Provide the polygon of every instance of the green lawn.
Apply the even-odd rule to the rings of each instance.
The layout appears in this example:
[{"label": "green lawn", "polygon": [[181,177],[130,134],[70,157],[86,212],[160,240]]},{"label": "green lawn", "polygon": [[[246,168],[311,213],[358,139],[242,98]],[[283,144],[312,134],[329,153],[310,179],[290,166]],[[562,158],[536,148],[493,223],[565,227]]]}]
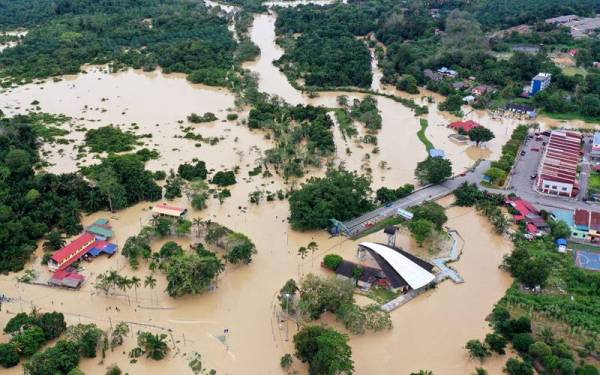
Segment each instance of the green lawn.
[{"label": "green lawn", "polygon": [[574,250],[579,250],[595,252],[600,252],[600,246],[596,246],[589,244],[583,244],[570,241],[568,244],[568,247]]},{"label": "green lawn", "polygon": [[589,177],[588,186],[590,190],[600,191],[600,174],[597,172],[592,172]]},{"label": "green lawn", "polygon": [[542,111],[542,114],[554,119],[563,120],[581,120],[585,122],[592,123],[596,123],[600,122],[600,117],[587,116],[580,113],[574,112],[561,113],[557,113]]},{"label": "green lawn", "polygon": [[384,229],[387,225],[397,225],[402,223],[406,221],[406,220],[398,216],[393,216],[385,219],[375,224],[363,232],[362,232],[356,237],[351,238],[355,240]]},{"label": "green lawn", "polygon": [[420,119],[420,129],[417,133],[417,135],[419,139],[425,146],[427,151],[431,150],[431,149],[435,148],[433,144],[428,139],[426,136],[425,131],[428,126],[428,121],[425,119]]},{"label": "green lawn", "polygon": [[398,297],[400,294],[399,292],[395,292],[391,290],[379,287],[372,287],[365,295],[371,299],[381,304],[384,304]]}]

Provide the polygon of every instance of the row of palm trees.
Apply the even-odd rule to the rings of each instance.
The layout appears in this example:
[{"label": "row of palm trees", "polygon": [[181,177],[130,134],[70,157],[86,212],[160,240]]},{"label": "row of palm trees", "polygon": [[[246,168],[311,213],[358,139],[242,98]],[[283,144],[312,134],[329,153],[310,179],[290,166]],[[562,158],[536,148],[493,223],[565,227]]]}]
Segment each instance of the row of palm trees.
[{"label": "row of palm trees", "polygon": [[[137,293],[137,289],[142,286],[142,280],[136,276],[128,277],[119,275],[116,270],[111,270],[97,276],[95,288],[103,291],[107,296],[111,291],[113,289],[118,289],[126,293],[130,304],[129,296],[126,292],[133,288],[135,292],[136,302],[138,298]],[[157,279],[151,274],[146,276],[143,282],[144,287],[148,287],[153,290],[157,284]]]}]

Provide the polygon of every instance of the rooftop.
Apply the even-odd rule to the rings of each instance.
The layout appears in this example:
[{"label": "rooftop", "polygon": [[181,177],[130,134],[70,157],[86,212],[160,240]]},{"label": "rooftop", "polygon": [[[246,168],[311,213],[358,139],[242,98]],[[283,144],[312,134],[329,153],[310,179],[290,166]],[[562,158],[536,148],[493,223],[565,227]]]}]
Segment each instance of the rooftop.
[{"label": "rooftop", "polygon": [[432,282],[436,278],[431,272],[434,266],[419,258],[398,248],[388,246],[381,244],[367,242],[363,242],[358,245],[369,251],[373,256],[389,279],[393,287],[396,288],[404,285],[408,285],[413,289],[418,289]]},{"label": "rooftop", "polygon": [[166,215],[171,216],[175,216],[179,217],[187,212],[187,209],[185,208],[174,206],[168,205],[165,203],[161,203],[156,205],[151,209],[154,213]]},{"label": "rooftop", "polygon": [[58,263],[59,263],[73,253],[78,250],[83,246],[92,247],[96,239],[94,235],[86,232],[59,250],[54,253],[51,259]]},{"label": "rooftop", "polygon": [[570,131],[553,131],[550,136],[541,164],[540,173],[540,181],[551,181],[569,184],[576,185],[577,175],[577,168],[580,160],[581,136],[580,132]]},{"label": "rooftop", "polygon": [[577,226],[581,227],[585,227],[592,230],[600,231],[600,212],[589,211],[584,209],[576,209],[574,216],[574,221]]},{"label": "rooftop", "polygon": [[472,120],[468,120],[464,121],[459,121],[453,122],[448,125],[451,128],[455,130],[461,130],[467,133],[473,129],[477,127],[481,127],[482,126],[478,123]]}]

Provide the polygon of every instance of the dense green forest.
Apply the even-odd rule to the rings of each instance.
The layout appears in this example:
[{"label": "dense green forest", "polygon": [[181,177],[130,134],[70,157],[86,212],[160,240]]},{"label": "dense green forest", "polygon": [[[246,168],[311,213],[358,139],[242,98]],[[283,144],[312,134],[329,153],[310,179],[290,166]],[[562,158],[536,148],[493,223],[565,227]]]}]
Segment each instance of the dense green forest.
[{"label": "dense green forest", "polygon": [[0,75],[19,80],[27,80],[78,72],[84,63],[115,63],[115,67],[128,66],[152,70],[159,66],[166,72],[184,72],[192,82],[214,85],[225,85],[232,68],[237,65],[236,57],[248,57],[247,53],[237,53],[237,45],[228,29],[228,20],[218,16],[217,11],[206,8],[202,2],[168,0],[88,1],[60,1],[50,6],[43,7],[39,14],[33,11],[22,14],[21,9],[28,8],[25,1],[9,1],[0,19],[0,29],[32,25],[30,31],[19,46],[7,50],[0,54]]},{"label": "dense green forest", "polygon": [[151,172],[145,171],[143,158],[137,154],[110,157],[97,166],[89,168],[86,172],[95,183],[91,184],[79,174],[67,174],[57,175],[41,172],[36,174],[35,170],[41,161],[39,156],[37,139],[34,124],[39,118],[26,116],[16,116],[12,118],[1,118],[0,123],[0,250],[0,272],[21,270],[36,247],[36,241],[52,229],[71,235],[77,234],[83,229],[80,223],[81,212],[92,212],[112,207],[117,208],[126,207],[142,200],[156,200],[161,198],[162,190],[152,179]]}]

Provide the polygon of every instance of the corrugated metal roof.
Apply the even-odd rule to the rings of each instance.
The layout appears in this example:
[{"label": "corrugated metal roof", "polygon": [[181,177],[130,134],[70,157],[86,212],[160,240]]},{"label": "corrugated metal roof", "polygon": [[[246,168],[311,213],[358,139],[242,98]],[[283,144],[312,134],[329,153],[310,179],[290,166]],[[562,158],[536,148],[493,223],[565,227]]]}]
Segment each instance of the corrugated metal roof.
[{"label": "corrugated metal roof", "polygon": [[404,279],[412,289],[418,289],[432,282],[436,278],[433,274],[423,268],[412,260],[395,250],[387,246],[379,244],[367,242],[364,242],[359,245],[373,251],[378,254]]}]

